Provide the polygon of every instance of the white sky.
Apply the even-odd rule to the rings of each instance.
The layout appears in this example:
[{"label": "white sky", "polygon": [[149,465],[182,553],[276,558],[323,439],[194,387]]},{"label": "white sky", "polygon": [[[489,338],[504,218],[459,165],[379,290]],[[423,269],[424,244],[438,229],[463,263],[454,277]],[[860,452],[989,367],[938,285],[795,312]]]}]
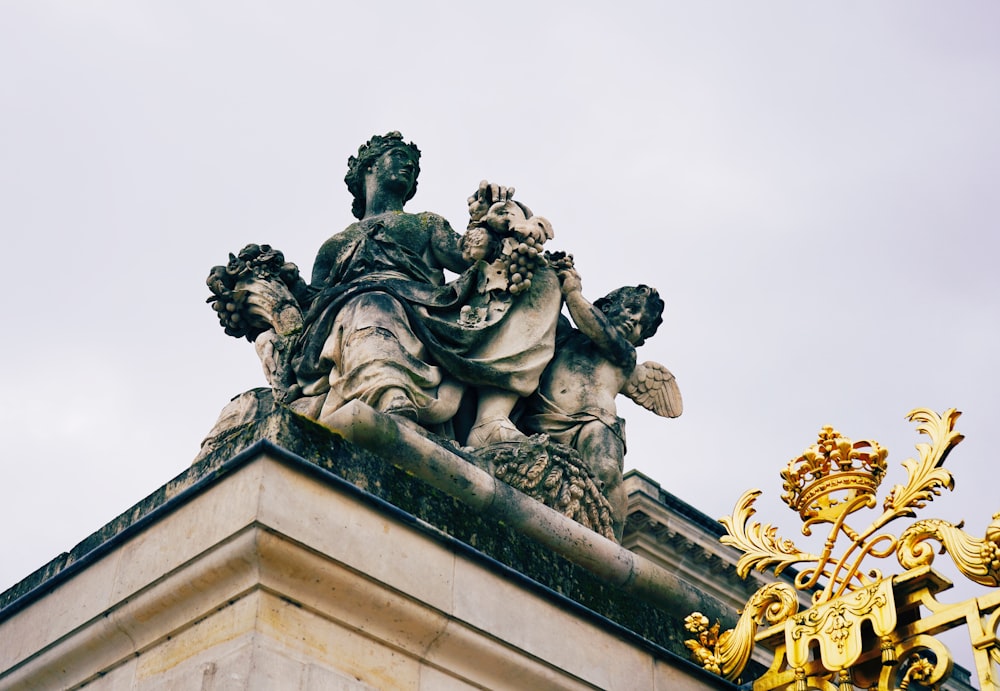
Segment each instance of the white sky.
[{"label": "white sky", "polygon": [[184,470],[229,397],[265,382],[251,344],[225,337],[205,299],[207,270],[249,242],[271,243],[308,274],[320,243],[353,220],[343,179],[347,156],[372,134],[398,129],[424,151],[419,191],[407,209],[436,211],[463,229],[466,198],[483,178],[516,186],[519,198],[554,224],[553,248],[573,252],[591,300],[624,283],[658,286],[668,305],[663,328],[639,353],[673,369],[685,395],[685,414],[665,421],[621,399],[630,437],[626,463],[715,518],[729,513],[744,488],[764,488],[759,517],[795,539],[798,519],[780,504],[779,470],[830,423],[852,439],[874,438],[890,449],[888,485],[906,480],[899,461],[913,455],[917,434],[903,416],[913,407],[959,408],[965,440],[948,460],[958,486],[921,515],[959,521],[979,536],[1000,502],[991,433],[1000,414],[1000,273],[995,270],[1000,212],[1000,5],[992,2],[768,3],[353,3],[350,10],[319,2],[13,2],[0,3],[0,225],[8,248],[0,345],[0,591],[21,579]]}]

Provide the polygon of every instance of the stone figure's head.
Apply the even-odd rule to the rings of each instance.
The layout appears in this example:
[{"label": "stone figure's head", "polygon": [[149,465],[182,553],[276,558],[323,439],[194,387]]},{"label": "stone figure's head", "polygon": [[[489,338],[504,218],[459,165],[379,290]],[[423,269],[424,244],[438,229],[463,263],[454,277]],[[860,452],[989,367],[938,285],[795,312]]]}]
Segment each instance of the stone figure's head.
[{"label": "stone figure's head", "polygon": [[531,216],[530,210],[522,204],[513,200],[497,202],[491,205],[487,212],[479,222],[502,235],[506,234],[513,224],[524,221]]},{"label": "stone figure's head", "polygon": [[511,229],[518,235],[522,237],[535,237],[539,243],[543,243],[554,238],[554,232],[551,223],[543,217],[539,216],[531,216],[525,220],[511,223]]},{"label": "stone figure's head", "polygon": [[641,346],[647,338],[652,337],[662,323],[662,315],[665,305],[657,290],[645,285],[627,286],[613,290],[607,295],[595,301],[594,306],[606,314],[610,322],[635,346]]},{"label": "stone figure's head", "polygon": [[357,219],[363,218],[366,208],[365,187],[366,175],[377,165],[381,163],[385,168],[402,167],[407,178],[412,181],[404,194],[404,203],[413,197],[416,192],[420,153],[415,144],[404,142],[402,135],[397,131],[391,131],[384,136],[376,135],[359,148],[357,156],[350,156],[348,162],[348,171],[344,181],[354,198],[352,212]]}]

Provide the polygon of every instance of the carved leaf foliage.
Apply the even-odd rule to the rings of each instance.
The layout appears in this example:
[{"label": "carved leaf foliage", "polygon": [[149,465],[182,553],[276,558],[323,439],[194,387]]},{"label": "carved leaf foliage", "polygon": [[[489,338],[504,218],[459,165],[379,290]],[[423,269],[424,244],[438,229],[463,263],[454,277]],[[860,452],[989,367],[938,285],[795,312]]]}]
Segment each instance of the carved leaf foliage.
[{"label": "carved leaf foliage", "polygon": [[721,537],[720,542],[735,547],[744,553],[737,562],[737,571],[742,579],[754,568],[764,571],[773,565],[775,575],[779,574],[787,567],[798,562],[815,562],[821,560],[819,556],[802,552],[796,547],[792,541],[778,536],[776,527],[758,522],[749,525],[749,520],[756,512],[753,505],[761,490],[751,490],[744,493],[738,501],[732,516],[728,516],[720,519],[728,534]]},{"label": "carved leaf foliage", "polygon": [[915,517],[915,509],[922,508],[944,489],[954,489],[954,480],[951,472],[941,467],[951,449],[963,439],[963,435],[954,430],[954,424],[960,413],[954,409],[949,409],[941,416],[930,410],[921,408],[911,411],[907,417],[911,421],[918,421],[917,431],[930,437],[931,443],[920,443],[916,445],[920,460],[906,459],[902,464],[906,469],[909,477],[906,486],[894,485],[884,503],[886,515],[881,524],[902,516]]}]

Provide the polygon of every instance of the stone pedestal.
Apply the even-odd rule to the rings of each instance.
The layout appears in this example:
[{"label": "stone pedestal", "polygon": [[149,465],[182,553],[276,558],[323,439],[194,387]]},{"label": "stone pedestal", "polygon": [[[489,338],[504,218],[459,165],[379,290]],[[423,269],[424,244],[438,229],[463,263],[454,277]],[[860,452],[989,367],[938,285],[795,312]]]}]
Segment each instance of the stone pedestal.
[{"label": "stone pedestal", "polygon": [[113,522],[0,597],[0,689],[94,688],[99,689],[554,689],[655,689],[734,688],[688,662],[682,655],[683,620],[696,593],[678,593],[678,612],[670,611],[668,596],[657,604],[569,560],[489,515],[432,487],[323,428],[282,410],[239,431],[204,459]]}]

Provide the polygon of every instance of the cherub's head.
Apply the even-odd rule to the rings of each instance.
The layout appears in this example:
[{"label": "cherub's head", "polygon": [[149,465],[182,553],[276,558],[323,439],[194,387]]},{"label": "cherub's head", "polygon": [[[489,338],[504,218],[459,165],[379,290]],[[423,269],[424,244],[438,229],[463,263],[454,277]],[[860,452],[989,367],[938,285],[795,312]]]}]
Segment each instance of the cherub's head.
[{"label": "cherub's head", "polygon": [[494,202],[480,222],[499,234],[506,234],[512,224],[523,222],[531,216],[530,209],[513,200]]},{"label": "cherub's head", "polygon": [[613,290],[608,295],[595,301],[594,305],[608,316],[609,320],[629,342],[636,346],[640,346],[655,333],[662,322],[662,315],[665,305],[656,289],[643,285],[633,287],[627,286]]},{"label": "cherub's head", "polygon": [[460,246],[463,257],[468,261],[485,260],[490,261],[492,257],[496,252],[497,244],[494,240],[493,236],[487,228],[479,226],[473,226],[466,231],[461,237]]}]

